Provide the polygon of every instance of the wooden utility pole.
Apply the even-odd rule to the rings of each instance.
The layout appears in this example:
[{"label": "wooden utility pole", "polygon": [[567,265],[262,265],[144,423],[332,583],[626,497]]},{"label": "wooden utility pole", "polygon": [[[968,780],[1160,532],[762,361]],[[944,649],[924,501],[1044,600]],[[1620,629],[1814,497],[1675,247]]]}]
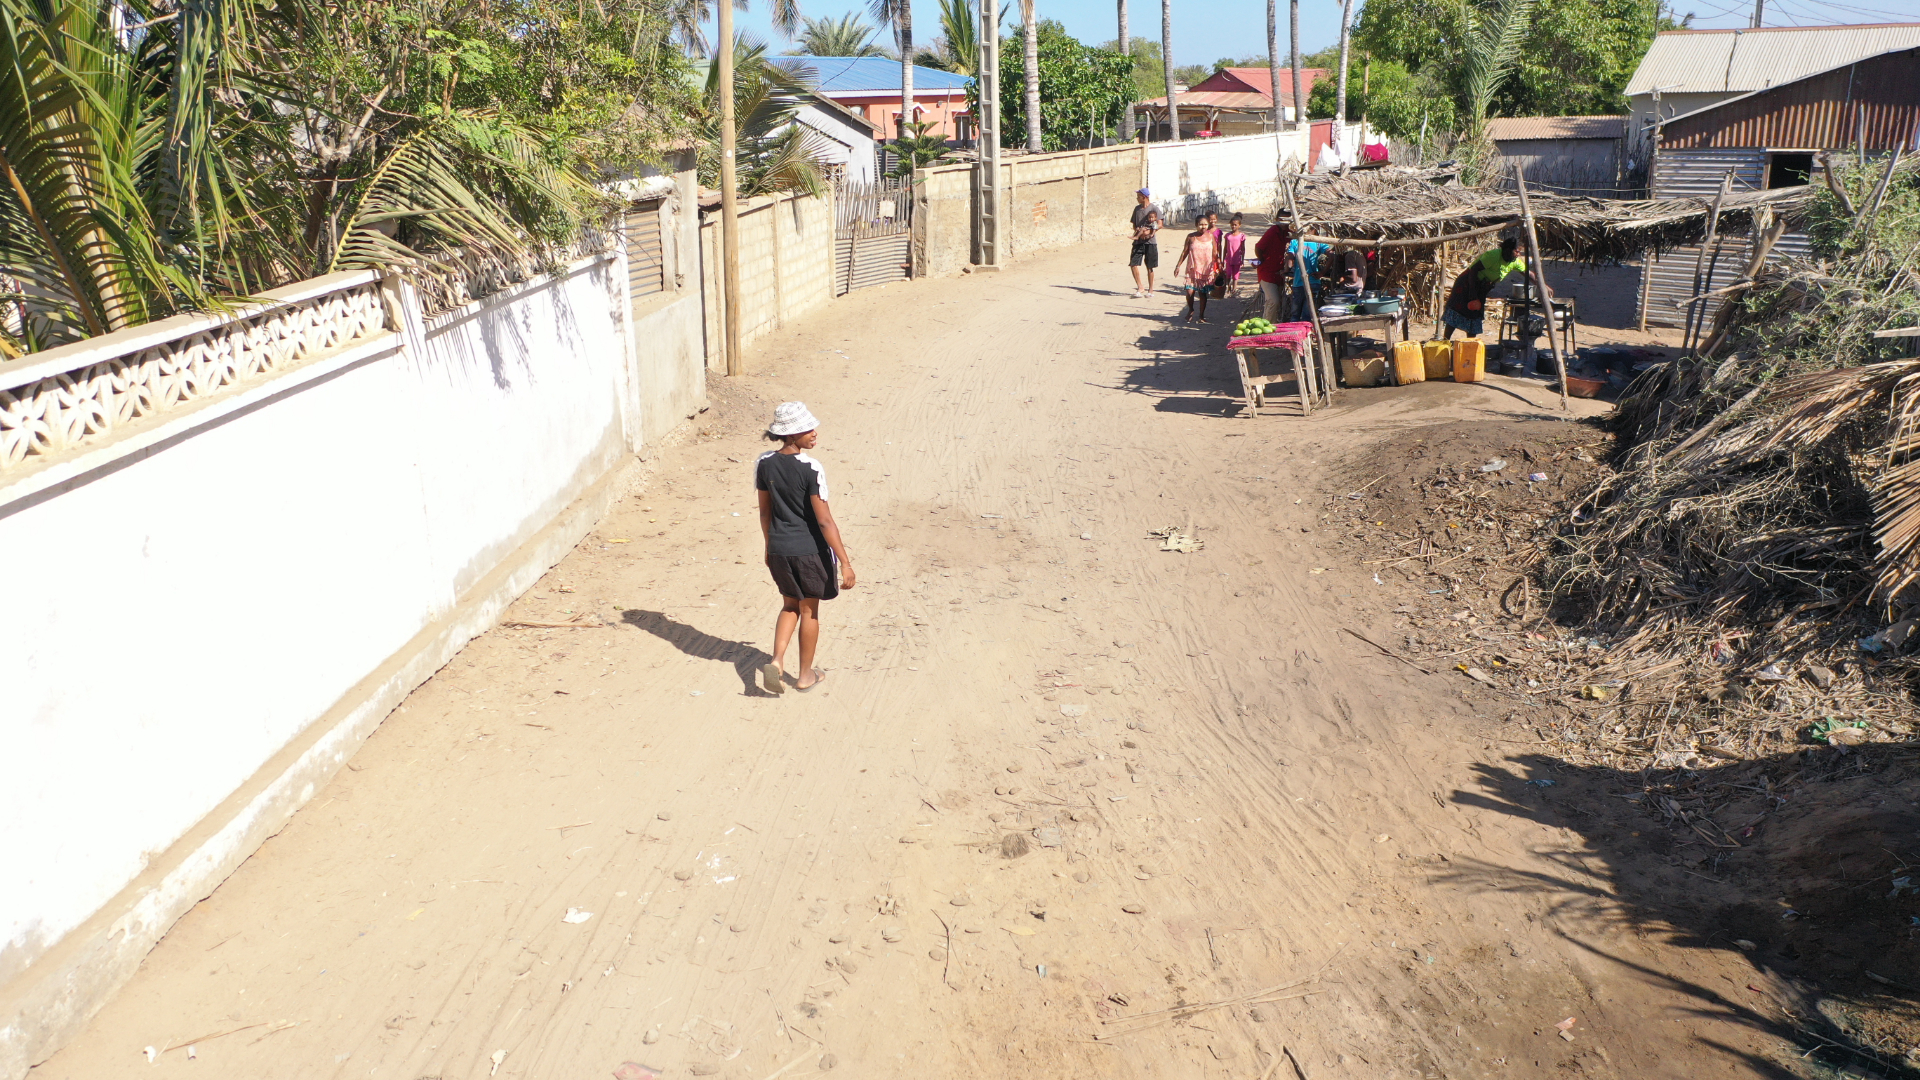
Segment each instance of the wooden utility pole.
[{"label": "wooden utility pole", "polygon": [[[1117,0],[1118,32],[1118,50],[1121,55],[1131,57],[1131,49],[1129,23],[1128,0]],[[1132,142],[1135,136],[1134,113],[1134,101],[1138,93],[1130,90],[1122,113],[1120,135],[1122,141]],[[1130,85],[1134,85],[1132,72],[1130,68]]]},{"label": "wooden utility pole", "polygon": [[718,5],[718,77],[720,101],[720,147],[723,332],[727,375],[744,376],[745,370],[740,338],[739,272],[739,226],[737,200],[736,153],[737,138],[735,113],[733,8],[731,0],[723,0]]},{"label": "wooden utility pole", "polygon": [[974,184],[975,231],[978,244],[977,265],[996,268],[1001,264],[1000,229],[1000,160],[1001,128],[999,47],[997,35],[999,19],[997,0],[981,0],[979,12],[977,87],[978,158],[975,169]]},{"label": "wooden utility pole", "polygon": [[1544,273],[1544,268],[1529,200],[1523,165],[1516,161],[1515,174],[1521,205],[1524,234],[1528,255],[1530,275],[1533,279],[1535,296],[1544,313],[1550,348],[1554,357],[1560,390],[1560,398],[1563,410],[1568,409],[1567,368],[1560,341],[1554,312]]}]

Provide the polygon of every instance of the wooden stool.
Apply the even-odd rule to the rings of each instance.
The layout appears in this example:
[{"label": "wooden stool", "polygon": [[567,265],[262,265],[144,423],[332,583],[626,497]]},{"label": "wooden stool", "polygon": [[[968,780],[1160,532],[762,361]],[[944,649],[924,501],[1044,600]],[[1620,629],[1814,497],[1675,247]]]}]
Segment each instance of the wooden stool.
[{"label": "wooden stool", "polygon": [[1285,352],[1290,361],[1288,371],[1263,372],[1258,356],[1259,348],[1241,348],[1233,350],[1247,408],[1247,416],[1251,418],[1266,401],[1265,386],[1292,379],[1295,383],[1303,415],[1312,412],[1312,365],[1303,361],[1303,355],[1290,348],[1270,346],[1271,351]]}]

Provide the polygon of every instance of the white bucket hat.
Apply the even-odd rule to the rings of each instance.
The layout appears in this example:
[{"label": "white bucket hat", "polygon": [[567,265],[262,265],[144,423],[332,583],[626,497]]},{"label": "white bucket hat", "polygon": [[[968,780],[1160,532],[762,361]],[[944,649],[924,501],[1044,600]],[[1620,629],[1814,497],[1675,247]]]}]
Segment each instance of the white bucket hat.
[{"label": "white bucket hat", "polygon": [[803,402],[791,401],[782,403],[776,408],[774,422],[767,428],[770,434],[784,437],[818,429],[819,423]]}]

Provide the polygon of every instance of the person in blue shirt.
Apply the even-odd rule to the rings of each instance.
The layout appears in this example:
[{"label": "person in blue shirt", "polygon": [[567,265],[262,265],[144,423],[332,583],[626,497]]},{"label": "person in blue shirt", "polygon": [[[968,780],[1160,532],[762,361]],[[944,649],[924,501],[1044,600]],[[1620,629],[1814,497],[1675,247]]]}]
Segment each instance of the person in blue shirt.
[{"label": "person in blue shirt", "polygon": [[1307,322],[1312,320],[1312,302],[1298,263],[1294,262],[1293,255],[1297,252],[1301,255],[1308,274],[1317,282],[1320,276],[1320,259],[1330,249],[1327,244],[1297,240],[1288,243],[1288,261],[1294,265],[1293,277],[1293,322]]}]

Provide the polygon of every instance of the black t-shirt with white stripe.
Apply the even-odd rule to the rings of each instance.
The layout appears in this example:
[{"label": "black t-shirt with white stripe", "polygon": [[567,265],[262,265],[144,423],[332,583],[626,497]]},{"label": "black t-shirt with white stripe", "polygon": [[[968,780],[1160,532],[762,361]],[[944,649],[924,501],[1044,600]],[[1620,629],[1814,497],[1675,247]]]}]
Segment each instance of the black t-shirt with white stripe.
[{"label": "black t-shirt with white stripe", "polygon": [[820,464],[805,453],[787,454],[770,450],[758,458],[755,471],[755,488],[771,494],[772,518],[768,536],[768,554],[791,556],[831,553],[812,508],[811,497],[817,494],[823,501],[829,498],[827,482]]}]

